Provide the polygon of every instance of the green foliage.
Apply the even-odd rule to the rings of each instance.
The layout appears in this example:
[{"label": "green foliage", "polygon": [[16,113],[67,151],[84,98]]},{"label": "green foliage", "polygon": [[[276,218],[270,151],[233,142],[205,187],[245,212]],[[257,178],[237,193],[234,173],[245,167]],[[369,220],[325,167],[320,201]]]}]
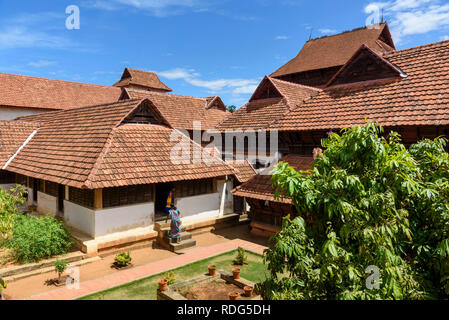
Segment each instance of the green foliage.
[{"label": "green foliage", "polygon": [[66,254],[69,250],[72,244],[69,233],[64,224],[52,217],[47,217],[17,216],[14,216],[14,224],[11,238],[6,241],[6,246],[11,249],[13,256],[17,262],[24,263],[37,262],[43,259],[58,255]]},{"label": "green foliage", "polygon": [[68,266],[68,262],[64,260],[56,260],[54,263],[56,273],[58,273],[58,277],[60,278],[62,274],[63,274],[67,267]]},{"label": "green foliage", "polygon": [[20,205],[24,204],[26,200],[24,196],[26,192],[25,187],[18,185],[17,186],[8,191],[7,191],[0,187],[0,237],[4,239],[9,238],[12,234],[13,227],[14,221],[14,215],[20,213]]},{"label": "green foliage", "polygon": [[124,252],[119,254],[114,258],[114,260],[117,266],[121,267],[125,267],[127,266],[131,263],[132,259],[129,252],[128,253]]},{"label": "green foliage", "polygon": [[168,282],[168,284],[169,286],[175,283],[176,280],[174,271],[169,271],[165,273],[165,277],[164,277]]},{"label": "green foliage", "polygon": [[247,257],[246,252],[243,248],[239,247],[238,247],[236,256],[233,262],[234,262],[235,265],[243,265],[247,263]]},{"label": "green foliage", "polygon": [[231,106],[227,106],[227,110],[231,113],[234,113],[237,109],[238,108],[234,105],[229,105]]},{"label": "green foliage", "polygon": [[[280,163],[273,172],[272,182],[276,187],[276,197],[289,196],[301,216],[294,219],[287,217],[284,221],[282,231],[272,238],[273,248],[266,250],[265,259],[272,276],[259,287],[265,299],[418,299],[447,297],[449,292],[449,155],[445,152],[446,140],[440,138],[433,141],[425,140],[411,146],[408,150],[401,144],[399,134],[392,132],[385,138],[381,127],[369,122],[366,126],[357,126],[343,131],[342,135],[333,134],[322,142],[325,149],[323,156],[316,159],[312,172],[298,172],[286,163]],[[380,270],[380,289],[368,289],[366,285],[367,275],[364,271],[370,266],[377,266]],[[287,271],[288,277],[280,278],[278,274]]]}]

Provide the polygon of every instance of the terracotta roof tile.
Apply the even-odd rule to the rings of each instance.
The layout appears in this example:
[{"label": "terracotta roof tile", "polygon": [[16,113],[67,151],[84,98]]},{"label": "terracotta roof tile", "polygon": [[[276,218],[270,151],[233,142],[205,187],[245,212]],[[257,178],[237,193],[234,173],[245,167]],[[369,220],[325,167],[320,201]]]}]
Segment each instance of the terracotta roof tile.
[{"label": "terracotta roof tile", "polygon": [[122,76],[121,80],[114,84],[115,87],[127,87],[133,85],[145,88],[159,90],[164,92],[168,92],[173,91],[161,81],[156,73],[152,72],[145,71],[126,68]]},{"label": "terracotta roof tile", "polygon": [[[381,53],[384,52],[392,51],[394,46],[387,25],[383,24],[380,28],[363,28],[348,32],[338,34],[308,41],[303,47],[297,56],[272,74],[271,77],[278,77],[296,73],[339,66],[344,65],[351,56],[364,44]],[[390,45],[380,40],[382,34],[386,35],[385,39]]]},{"label": "terracotta roof tile", "polygon": [[171,94],[165,94],[153,92],[148,92],[136,91],[127,89],[126,91],[131,99],[141,99],[146,98],[150,99],[164,116],[175,128],[180,129],[192,130],[193,128],[194,121],[201,121],[202,130],[205,130],[214,128],[229,115],[224,104],[214,104],[214,101],[222,101],[217,97],[200,98]]},{"label": "terracotta roof tile", "polygon": [[8,106],[57,110],[75,108],[85,106],[102,104],[114,102],[118,100],[121,94],[121,89],[116,87],[110,87],[91,84],[73,82],[32,77],[28,76],[0,73],[0,106]]},{"label": "terracotta roof tile", "polygon": [[6,163],[16,152],[24,143],[34,131],[38,128],[37,124],[33,123],[29,123],[21,121],[0,121],[0,170]]},{"label": "terracotta roof tile", "polygon": [[449,125],[449,40],[437,43],[398,51],[384,55],[385,59],[401,69],[408,76],[404,78],[375,81],[369,81],[352,84],[330,87],[297,107],[282,118],[271,125],[270,129],[288,130],[295,131],[338,129],[365,123],[365,119],[386,126],[431,125]]},{"label": "terracotta roof tile", "polygon": [[257,173],[252,166],[247,160],[243,161],[233,161],[225,162],[229,165],[235,169],[236,173],[235,175],[238,181],[242,183],[246,182],[257,174]]},{"label": "terracotta roof tile", "polygon": [[[272,165],[261,173],[253,177],[243,184],[232,191],[235,196],[245,197],[255,199],[286,203],[291,203],[290,199],[275,200],[274,195],[275,189],[272,184],[271,179],[272,175],[270,173],[276,165]],[[286,162],[297,170],[306,171],[312,169],[313,161],[314,163],[313,157],[305,157],[291,154],[281,159],[280,162]]]},{"label": "terracotta roof tile", "polygon": [[111,104],[81,108],[26,117],[41,125],[37,133],[8,166],[7,170],[32,177],[80,188],[97,188],[206,178],[232,174],[236,171],[218,158],[215,164],[194,163],[183,165],[173,165],[170,160],[170,153],[176,142],[169,141],[174,129],[164,126],[123,124],[123,121],[146,100],[130,100]]}]

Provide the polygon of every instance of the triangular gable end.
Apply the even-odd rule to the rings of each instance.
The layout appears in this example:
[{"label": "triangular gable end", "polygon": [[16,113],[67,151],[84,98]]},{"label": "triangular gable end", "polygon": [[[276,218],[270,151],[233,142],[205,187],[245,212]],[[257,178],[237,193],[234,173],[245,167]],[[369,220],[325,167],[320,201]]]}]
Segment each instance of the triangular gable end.
[{"label": "triangular gable end", "polygon": [[406,76],[401,70],[382,57],[365,45],[362,45],[361,47],[347,63],[342,67],[328,83],[326,87],[375,80],[397,78]]},{"label": "triangular gable end", "polygon": [[171,124],[167,120],[158,109],[150,100],[146,98],[139,103],[134,110],[127,115],[120,123],[119,125],[126,124],[142,124],[163,125],[172,128]]},{"label": "triangular gable end", "polygon": [[252,96],[249,101],[259,100],[263,99],[278,98],[285,98],[282,94],[276,87],[267,75],[265,77],[259,85]]},{"label": "triangular gable end", "polygon": [[216,96],[207,104],[206,109],[206,110],[213,109],[217,109],[223,111],[227,111],[226,105],[225,105],[220,97]]}]

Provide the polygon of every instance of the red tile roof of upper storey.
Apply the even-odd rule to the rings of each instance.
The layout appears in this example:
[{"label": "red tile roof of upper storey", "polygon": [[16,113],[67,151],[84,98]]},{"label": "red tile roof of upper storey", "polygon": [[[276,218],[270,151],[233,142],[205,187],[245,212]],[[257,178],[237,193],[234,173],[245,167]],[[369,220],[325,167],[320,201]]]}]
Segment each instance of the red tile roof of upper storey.
[{"label": "red tile roof of upper storey", "polygon": [[[314,88],[292,83],[269,77],[265,77],[260,84],[253,96],[248,103],[232,114],[220,123],[217,127],[220,130],[227,130],[231,129],[240,130],[255,129],[253,130],[265,129],[274,121],[278,119],[297,105],[302,103],[314,95],[318,94],[322,90]],[[255,99],[256,93],[267,83],[271,84],[279,93],[280,97],[264,99]]]},{"label": "red tile roof of upper storey", "polygon": [[[311,40],[305,44],[297,56],[272,74],[271,77],[278,77],[296,73],[327,68],[340,66],[344,65],[347,61],[363,43],[377,52],[381,53],[395,50],[387,24],[381,24],[379,28],[362,28],[334,35]],[[390,45],[380,40],[382,34],[386,35],[386,40]]]},{"label": "red tile roof of upper storey", "polygon": [[126,67],[122,76],[121,80],[114,84],[114,86],[119,87],[126,87],[130,85],[134,85],[151,89],[154,89],[166,92],[173,91],[161,81],[156,73],[147,71],[131,69]]},{"label": "red tile roof of upper storey", "polygon": [[[270,173],[276,165],[273,165],[266,169],[260,174],[256,175],[240,186],[232,190],[232,194],[236,196],[245,197],[260,200],[287,203],[291,203],[291,200],[287,198],[281,199],[275,199],[274,195],[275,191],[271,181],[272,176]],[[306,157],[292,154],[284,157],[278,162],[286,162],[297,170],[307,171],[312,169],[314,160],[313,157]]]},{"label": "red tile roof of upper storey", "polygon": [[272,123],[269,128],[282,130],[297,131],[339,129],[359,124],[364,124],[366,120],[375,122],[384,126],[404,126],[449,125],[449,40],[422,46],[396,51],[385,55],[382,57],[406,74],[407,78],[387,79],[348,84],[331,87],[321,92],[304,103],[299,105],[279,120]]},{"label": "red tile roof of upper storey", "polygon": [[121,89],[117,87],[113,87],[82,83],[33,77],[28,76],[0,73],[0,106],[18,107],[44,109],[57,110],[61,110],[99,104],[111,103],[117,101],[121,94]]}]

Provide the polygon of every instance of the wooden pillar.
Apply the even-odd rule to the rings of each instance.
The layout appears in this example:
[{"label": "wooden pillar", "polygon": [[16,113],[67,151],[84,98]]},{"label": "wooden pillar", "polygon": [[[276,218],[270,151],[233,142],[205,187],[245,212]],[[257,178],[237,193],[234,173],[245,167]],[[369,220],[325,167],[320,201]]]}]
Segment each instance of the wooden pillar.
[{"label": "wooden pillar", "polygon": [[102,209],[103,207],[103,202],[102,189],[95,189],[94,192],[94,209]]},{"label": "wooden pillar", "polygon": [[69,201],[70,199],[69,187],[70,188],[69,186],[65,186],[65,200]]}]

